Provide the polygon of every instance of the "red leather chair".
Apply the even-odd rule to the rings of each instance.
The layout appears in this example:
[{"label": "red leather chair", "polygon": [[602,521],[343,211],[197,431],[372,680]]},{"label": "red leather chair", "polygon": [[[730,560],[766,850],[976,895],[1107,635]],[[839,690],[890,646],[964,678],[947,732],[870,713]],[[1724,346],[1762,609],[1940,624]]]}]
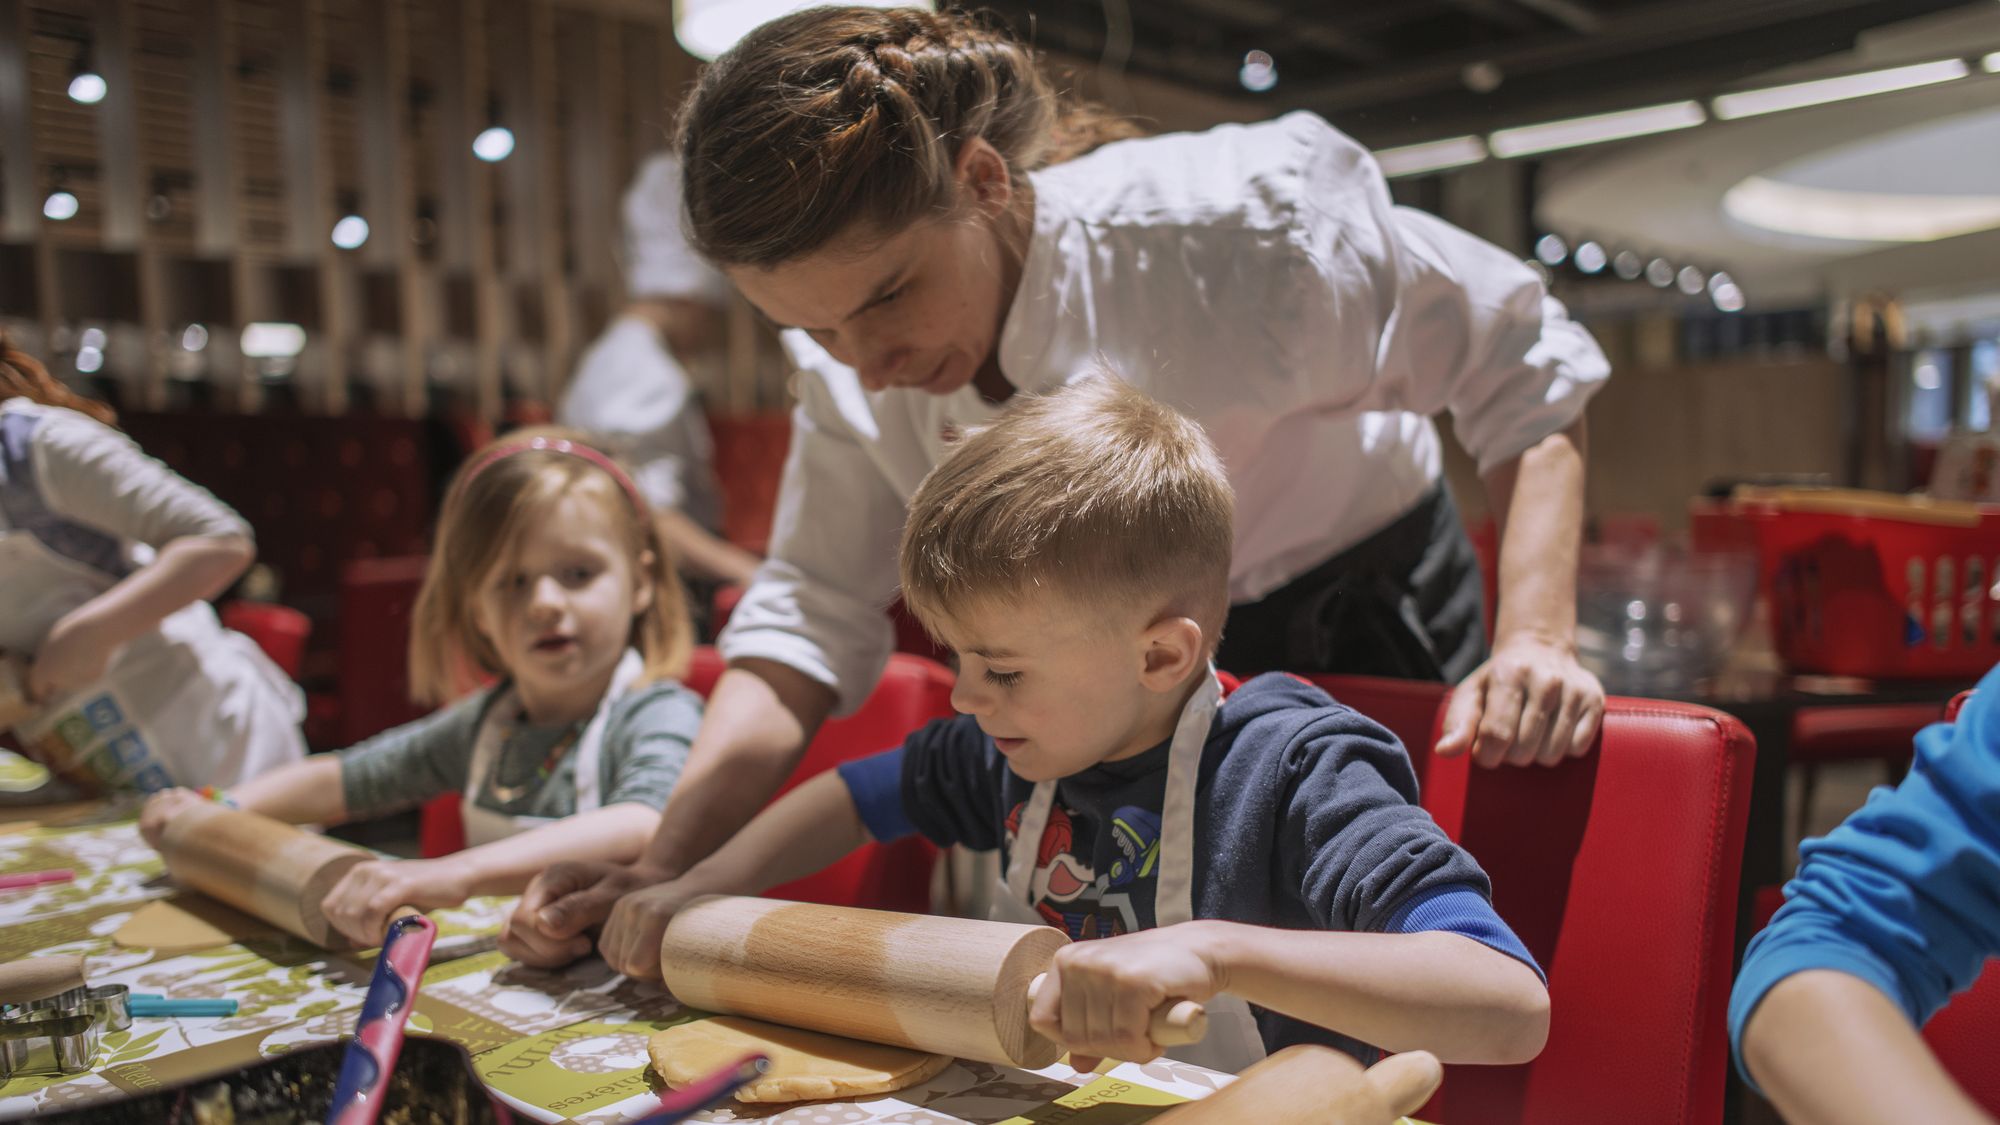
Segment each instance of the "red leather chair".
[{"label": "red leather chair", "polygon": [[249,637],[289,677],[297,681],[303,668],[305,649],[312,630],[311,618],[299,611],[279,604],[238,600],[223,603],[219,610],[219,618],[225,627]]},{"label": "red leather chair", "polygon": [[[932,720],[954,715],[950,700],[954,677],[949,670],[931,660],[904,653],[894,653],[877,688],[854,714],[825,723],[779,795],[835,765],[899,745],[906,735]],[[768,890],[769,897],[921,913],[929,910],[930,875],[937,851],[920,837],[909,837],[891,844],[870,844],[815,875]],[[697,647],[685,684],[706,697],[725,668],[713,647]]]},{"label": "red leather chair", "polygon": [[1447,687],[1354,677],[1316,678],[1338,699],[1385,724],[1409,746],[1424,784],[1424,804],[1444,829],[1468,848],[1493,878],[1496,906],[1548,973],[1554,1015],[1548,1045],[1533,1063],[1510,1067],[1452,1066],[1437,1097],[1418,1117],[1461,1125],[1617,1121],[1630,1125],[1720,1122],[1728,1054],[1725,1015],[1753,748],[1749,733],[1735,718],[1697,706],[1621,698],[1610,700],[1598,747],[1589,756],[1549,768],[1471,769],[1465,758],[1434,759]]}]

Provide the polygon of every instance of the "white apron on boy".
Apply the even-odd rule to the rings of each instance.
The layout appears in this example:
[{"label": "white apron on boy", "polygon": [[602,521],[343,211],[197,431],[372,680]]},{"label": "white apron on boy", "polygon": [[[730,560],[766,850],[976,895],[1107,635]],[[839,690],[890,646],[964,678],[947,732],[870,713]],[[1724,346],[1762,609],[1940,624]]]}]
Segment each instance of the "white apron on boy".
[{"label": "white apron on boy", "polygon": [[[1155,924],[1159,928],[1191,921],[1195,798],[1202,753],[1221,699],[1221,685],[1212,670],[1184,707],[1171,742],[1161,830],[1160,859],[1155,894]],[[1208,1017],[1208,1032],[1201,1042],[1167,1049],[1167,1057],[1235,1074],[1265,1057],[1267,1051],[1251,1010],[1245,1000],[1220,993],[1204,1002]],[[1005,880],[996,890],[992,920],[1029,924],[1048,924],[1029,900],[1039,845],[1055,795],[1055,781],[1038,782],[1024,810],[1010,851]]]}]

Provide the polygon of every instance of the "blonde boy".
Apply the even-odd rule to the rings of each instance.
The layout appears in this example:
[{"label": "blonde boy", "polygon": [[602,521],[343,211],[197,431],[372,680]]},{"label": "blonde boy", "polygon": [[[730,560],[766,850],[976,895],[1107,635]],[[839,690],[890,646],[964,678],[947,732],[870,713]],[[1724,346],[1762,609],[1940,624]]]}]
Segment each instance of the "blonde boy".
[{"label": "blonde boy", "polygon": [[801,785],[679,880],[627,898],[657,926],[696,894],[753,892],[816,870],[865,842],[919,832],[939,844],[1003,850],[1000,916],[1056,924],[1080,940],[1060,953],[1030,1019],[1088,1066],[1095,1055],[1141,1060],[1161,1053],[1146,1035],[1148,1012],[1174,997],[1208,1002],[1212,1032],[1191,1057],[1234,1069],[1288,1043],[1321,1040],[1371,1058],[1370,1048],[1431,1050],[1446,1062],[1519,1063],[1535,1056],[1546,1037],[1548,995],[1531,957],[1491,909],[1485,875],[1414,803],[1417,785],[1404,749],[1385,730],[1295,678],[1271,674],[1248,681],[1224,702],[1209,662],[1226,612],[1233,501],[1220,461],[1197,425],[1117,381],[1098,377],[1013,406],[1000,421],[971,437],[929,476],[912,501],[900,553],[904,599],[960,659],[953,703],[963,714],[916,731],[903,746]]}]

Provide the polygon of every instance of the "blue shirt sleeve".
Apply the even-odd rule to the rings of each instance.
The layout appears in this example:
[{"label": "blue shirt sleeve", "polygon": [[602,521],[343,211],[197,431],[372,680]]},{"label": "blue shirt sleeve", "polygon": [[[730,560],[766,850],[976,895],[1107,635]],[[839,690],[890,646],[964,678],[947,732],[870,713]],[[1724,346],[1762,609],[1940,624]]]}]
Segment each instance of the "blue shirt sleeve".
[{"label": "blue shirt sleeve", "polygon": [[1514,932],[1499,916],[1484,893],[1475,886],[1460,884],[1439,887],[1414,897],[1399,907],[1386,922],[1383,932],[1403,934],[1426,932],[1446,932],[1459,934],[1522,962],[1535,971],[1546,985],[1546,975]]},{"label": "blue shirt sleeve", "polygon": [[915,828],[904,809],[902,795],[903,748],[899,747],[867,757],[841,763],[836,768],[848,788],[863,823],[872,838],[879,842],[893,841],[914,832]]},{"label": "blue shirt sleeve", "polygon": [[1954,724],[1936,724],[1917,734],[1914,767],[1899,787],[1876,789],[1864,806],[1826,837],[1803,843],[1798,876],[1784,888],[1788,902],[1749,946],[1729,1002],[1729,1031],[1740,1070],[1742,1030],[1767,992],[1788,975],[1816,968],[1847,972],[1875,986],[1903,1009],[1913,1024],[1920,1024],[1977,977],[1986,957],[2000,952],[2000,667],[1989,672]]}]

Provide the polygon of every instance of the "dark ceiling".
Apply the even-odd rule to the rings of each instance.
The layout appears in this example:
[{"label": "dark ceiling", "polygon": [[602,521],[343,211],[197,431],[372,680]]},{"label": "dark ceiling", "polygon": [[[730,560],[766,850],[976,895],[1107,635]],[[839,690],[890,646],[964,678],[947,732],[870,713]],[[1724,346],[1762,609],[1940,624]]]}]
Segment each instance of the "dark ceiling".
[{"label": "dark ceiling", "polygon": [[[1129,45],[1127,70],[1234,98],[1265,101],[1273,113],[1301,107],[1318,111],[1368,144],[1391,145],[1719,92],[1774,67],[1848,50],[1866,29],[1966,5],[1966,0],[1257,0],[989,0],[981,5],[1045,50],[1094,62]],[[1238,82],[1239,67],[1251,49],[1271,54],[1280,80],[1266,93],[1250,94]],[[1471,87],[1498,75],[1499,84],[1482,94]]]}]

